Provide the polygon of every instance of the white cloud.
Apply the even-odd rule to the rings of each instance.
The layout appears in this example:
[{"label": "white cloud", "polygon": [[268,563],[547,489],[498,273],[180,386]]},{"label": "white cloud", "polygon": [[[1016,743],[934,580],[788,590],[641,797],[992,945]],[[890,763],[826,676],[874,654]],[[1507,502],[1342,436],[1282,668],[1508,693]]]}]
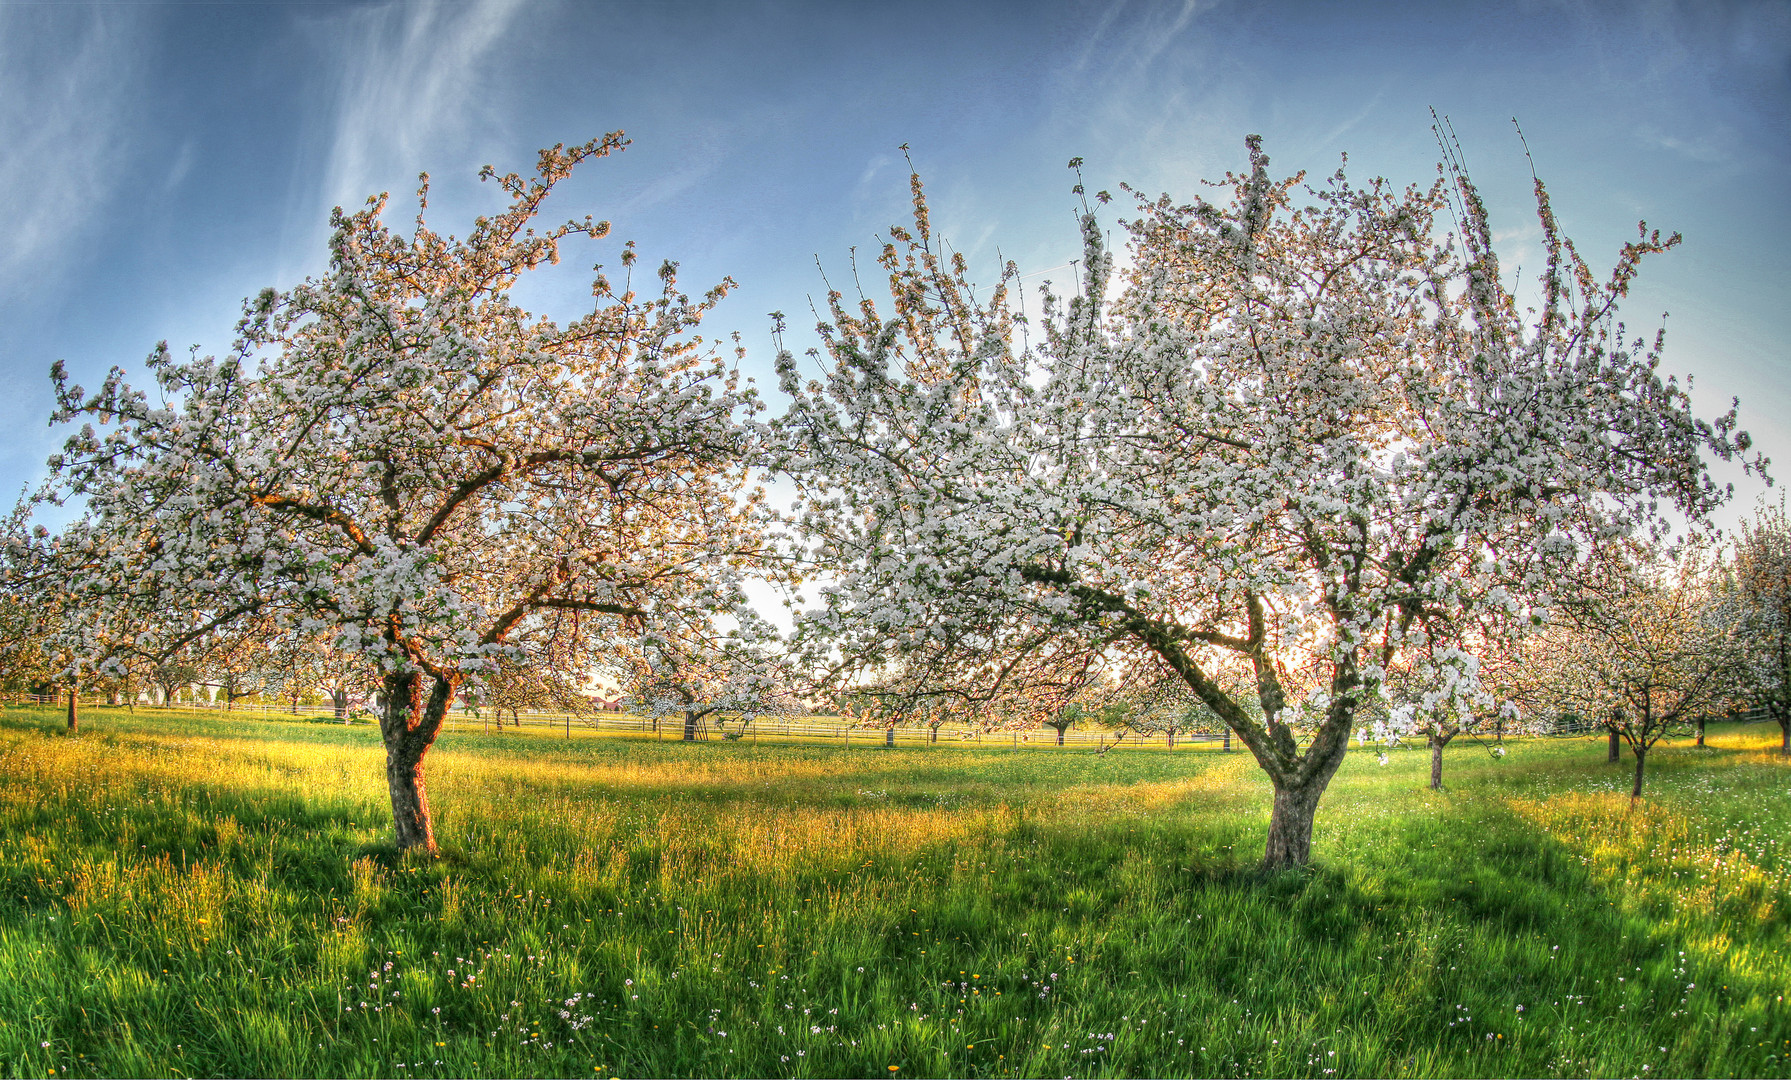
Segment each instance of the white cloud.
[{"label": "white cloud", "polygon": [[6,240],[0,247],[0,299],[66,270],[70,254],[83,248],[73,241],[104,225],[103,209],[124,178],[130,103],[136,96],[139,77],[137,35],[140,19],[130,7],[95,6],[78,9],[0,6],[0,225]]}]

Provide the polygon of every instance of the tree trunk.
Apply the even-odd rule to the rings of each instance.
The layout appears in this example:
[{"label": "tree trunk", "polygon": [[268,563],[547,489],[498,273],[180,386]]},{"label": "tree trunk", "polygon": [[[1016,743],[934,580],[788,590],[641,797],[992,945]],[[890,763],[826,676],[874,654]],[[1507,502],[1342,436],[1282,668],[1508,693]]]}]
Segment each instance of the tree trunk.
[{"label": "tree trunk", "polygon": [[1705,747],[1706,723],[1706,717],[1700,716],[1696,722],[1696,741],[1695,745],[1700,748]]},{"label": "tree trunk", "polygon": [[1641,745],[1633,746],[1635,761],[1634,778],[1631,799],[1632,804],[1641,797],[1643,789],[1645,760],[1647,751]]},{"label": "tree trunk", "polygon": [[698,716],[694,710],[686,710],[682,741],[696,741],[696,733]]},{"label": "tree trunk", "polygon": [[1431,753],[1431,767],[1430,786],[1431,790],[1439,791],[1443,789],[1442,780],[1443,750],[1445,743],[1435,733],[1429,733],[1427,738]]},{"label": "tree trunk", "polygon": [[1273,871],[1307,864],[1311,857],[1311,835],[1316,809],[1323,794],[1347,753],[1350,729],[1348,710],[1334,701],[1335,714],[1318,727],[1303,754],[1285,765],[1264,760],[1265,752],[1253,746],[1252,752],[1269,773],[1274,786],[1274,798],[1264,863],[1264,870]]},{"label": "tree trunk", "polygon": [[1283,787],[1278,781],[1274,790],[1273,806],[1265,857],[1265,869],[1275,870],[1308,864],[1311,856],[1311,834],[1318,802],[1326,785],[1322,781],[1299,787]]},{"label": "tree trunk", "polygon": [[107,696],[106,703],[108,706],[115,707],[119,704],[119,692],[115,689],[107,690]]},{"label": "tree trunk", "polygon": [[885,747],[892,748],[895,746],[895,736],[893,726],[886,729]]},{"label": "tree trunk", "polygon": [[387,750],[387,775],[394,816],[395,842],[400,851],[420,849],[434,856],[437,852],[424,777],[424,758],[439,733],[455,688],[451,680],[436,679],[426,702],[423,695],[423,674],[414,671],[386,676],[386,706],[381,715],[382,734]]},{"label": "tree trunk", "polygon": [[1791,756],[1791,715],[1781,715],[1778,719],[1781,730],[1781,743],[1780,752],[1781,756]]},{"label": "tree trunk", "polygon": [[330,694],[335,717],[345,724],[349,723],[348,710],[348,697],[346,689],[331,689]]},{"label": "tree trunk", "polygon": [[1056,745],[1061,746],[1065,744],[1065,730],[1060,728],[1056,733]]},{"label": "tree trunk", "polygon": [[1175,729],[1171,729],[1166,733],[1167,743],[1167,748],[1173,750],[1175,746]]},{"label": "tree trunk", "polygon": [[69,732],[78,732],[78,689],[71,686],[67,694],[67,702],[66,725]]},{"label": "tree trunk", "polygon": [[933,726],[930,731],[930,741],[936,744],[938,737],[938,726]]},{"label": "tree trunk", "polygon": [[1616,763],[1620,761],[1621,748],[1619,732],[1616,728],[1609,728],[1608,733],[1608,750],[1607,763]]},{"label": "tree trunk", "polygon": [[1222,752],[1231,752],[1232,734],[1230,728],[1226,728],[1222,734]]}]

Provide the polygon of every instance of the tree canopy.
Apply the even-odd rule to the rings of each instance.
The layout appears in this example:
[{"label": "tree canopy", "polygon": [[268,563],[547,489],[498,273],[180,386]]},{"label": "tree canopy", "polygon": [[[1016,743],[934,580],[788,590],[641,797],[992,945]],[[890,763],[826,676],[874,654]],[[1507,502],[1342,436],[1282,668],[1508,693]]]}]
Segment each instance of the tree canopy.
[{"label": "tree canopy", "polygon": [[1476,659],[1486,633],[1525,625],[1547,607],[1555,572],[1609,537],[1664,529],[1663,503],[1696,521],[1727,496],[1707,475],[1704,454],[1730,459],[1749,447],[1732,412],[1711,422],[1695,417],[1683,386],[1660,373],[1662,338],[1632,339],[1616,312],[1643,259],[1677,242],[1643,228],[1600,281],[1558,228],[1542,183],[1534,188],[1546,254],[1537,309],[1525,313],[1502,274],[1483,200],[1447,144],[1442,178],[1427,188],[1273,176],[1259,140],[1248,139],[1249,169],[1225,178],[1226,202],[1136,198],[1136,218],[1125,222],[1131,268],[1117,276],[1102,225],[1085,203],[1077,293],[1066,300],[1046,288],[1035,319],[1016,308],[1010,266],[996,287],[979,291],[932,227],[918,176],[913,226],[892,228],[879,260],[889,282],[887,305],[830,290],[816,369],[780,355],[781,385],[795,402],[787,421],[788,467],[803,479],[799,520],[815,559],[840,573],[800,632],[838,680],[906,673],[924,693],[986,693],[1061,669],[1077,655],[1171,671],[1245,743],[1276,786],[1267,863],[1306,862],[1313,814],[1365,701],[1380,695],[1396,663],[1425,711],[1484,707]]},{"label": "tree canopy", "polygon": [[488,666],[532,620],[562,619],[613,649],[662,626],[696,626],[740,605],[739,572],[759,551],[745,469],[756,445],[755,396],[696,326],[732,283],[693,299],[678,286],[674,263],[663,264],[645,296],[630,289],[636,254],[624,246],[620,287],[597,269],[589,312],[563,324],[523,311],[511,296],[522,275],[557,260],[569,237],[604,238],[610,225],[588,217],[539,231],[532,225],[547,196],[580,162],[622,149],[619,132],[577,147],[543,150],[533,176],[483,172],[509,199],[502,212],[477,218],[463,240],[426,225],[427,176],[414,229],[403,235],[384,222],[384,196],[355,213],[335,212],[328,273],[283,292],[265,290],[247,302],[229,354],[178,359],[161,345],[147,359],[153,388],[136,389],[117,368],[95,392],[71,385],[57,367],[58,421],[92,418],[52,462],[51,498],[84,500],[85,513],[63,536],[83,557],[71,596],[147,610],[175,592],[202,597],[206,629],[249,617],[332,635],[334,648],[366,657],[384,676],[383,730],[399,847],[434,848],[421,765],[461,682]]}]

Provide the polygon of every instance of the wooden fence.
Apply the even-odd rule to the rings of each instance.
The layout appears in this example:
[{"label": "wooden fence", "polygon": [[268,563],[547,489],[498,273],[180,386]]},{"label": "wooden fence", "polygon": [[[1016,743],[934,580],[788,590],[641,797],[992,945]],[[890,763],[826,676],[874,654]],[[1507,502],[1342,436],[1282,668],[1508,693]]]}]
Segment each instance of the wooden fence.
[{"label": "wooden fence", "polygon": [[[1181,733],[1145,735],[1101,729],[1068,730],[1060,741],[1056,729],[996,730],[943,726],[936,730],[925,726],[871,727],[850,724],[835,716],[763,717],[743,725],[738,717],[724,716],[722,725],[711,724],[712,716],[696,722],[693,739],[774,743],[840,744],[847,747],[934,747],[994,750],[1014,750],[1072,748],[1234,751],[1242,748],[1230,734]],[[680,742],[686,733],[683,719],[675,714],[657,717],[622,712],[563,713],[523,710],[518,714],[458,707],[450,712],[444,728],[461,731],[525,731],[536,735],[557,734],[567,739],[601,735]],[[252,704],[189,702],[167,706],[138,703],[133,708],[151,714],[214,715],[280,721],[334,722],[332,707]],[[64,698],[16,693],[9,698],[12,704],[60,707]],[[1603,724],[1584,723],[1557,728],[1556,735],[1577,736],[1603,733]],[[1738,719],[1747,724],[1765,723],[1771,718],[1763,707],[1743,712]],[[374,721],[364,713],[350,713],[349,723],[366,725]],[[127,708],[96,701],[82,703],[86,707]]]},{"label": "wooden fence", "polygon": [[[830,716],[763,717],[744,725],[736,716],[723,716],[723,724],[712,724],[713,717],[701,718],[694,726],[695,741],[744,741],[750,743],[835,743],[849,747],[901,747],[930,746],[969,749],[1052,749],[1060,746],[1056,729],[992,730],[943,726],[936,730],[924,726],[872,727],[854,725]],[[603,711],[579,714],[523,710],[519,714],[457,707],[448,715],[444,729],[463,731],[526,731],[532,734],[559,734],[564,738],[607,734],[662,741],[682,741],[685,728],[682,716],[655,716]],[[98,699],[81,703],[83,708],[129,708],[149,714],[199,715],[282,721],[332,722],[332,707],[235,703],[189,702],[108,706]],[[1227,735],[1177,733],[1173,735],[1073,729],[1064,733],[1061,747],[1191,749],[1204,746],[1222,750],[1234,749],[1234,740]],[[9,697],[12,704],[61,707],[66,700],[57,695],[16,694]],[[364,712],[351,711],[348,723],[364,725],[375,722]]]}]

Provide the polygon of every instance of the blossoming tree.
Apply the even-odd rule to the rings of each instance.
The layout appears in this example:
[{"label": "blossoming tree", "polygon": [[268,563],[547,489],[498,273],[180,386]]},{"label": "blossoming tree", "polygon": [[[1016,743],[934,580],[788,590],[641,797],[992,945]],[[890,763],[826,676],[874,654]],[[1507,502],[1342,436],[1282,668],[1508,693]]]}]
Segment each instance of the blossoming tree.
[{"label": "blossoming tree", "polygon": [[1778,506],[1763,506],[1752,521],[1743,523],[1734,552],[1728,586],[1728,598],[1739,621],[1738,634],[1744,648],[1741,672],[1746,692],[1766,709],[1781,730],[1781,755],[1791,755],[1791,520],[1782,501]]},{"label": "blossoming tree", "polygon": [[[695,299],[683,293],[668,262],[647,296],[595,274],[590,311],[563,324],[529,314],[511,296],[525,273],[557,260],[564,240],[605,237],[609,224],[585,218],[538,231],[532,225],[546,197],[580,162],[621,148],[619,132],[577,147],[542,150],[534,175],[481,173],[509,197],[503,211],[478,218],[462,239],[432,231],[420,211],[408,236],[385,224],[383,196],[356,213],[335,212],[328,272],[281,293],[268,289],[248,302],[229,355],[178,359],[161,345],[148,358],[152,389],[132,388],[117,369],[92,393],[70,384],[57,367],[58,421],[94,418],[52,462],[54,498],[85,500],[84,535],[92,539],[74,595],[130,595],[145,605],[177,588],[202,597],[212,624],[265,616],[292,630],[331,632],[335,648],[366,657],[383,677],[382,724],[397,846],[434,850],[423,764],[458,689],[534,620],[569,612],[618,642],[665,625],[699,624],[742,603],[737,578],[758,547],[743,470],[753,449],[755,396],[695,328],[730,283]],[[138,590],[127,570],[135,559],[155,571]]]},{"label": "blossoming tree", "polygon": [[[141,659],[139,639],[146,619],[141,614],[118,602],[118,590],[106,589],[106,602],[87,602],[70,587],[70,577],[91,559],[95,550],[93,538],[77,523],[59,535],[29,521],[36,500],[21,500],[4,527],[4,568],[0,572],[0,595],[4,595],[13,617],[1,631],[0,652],[32,661],[44,687],[60,688],[66,695],[66,728],[71,733],[79,730],[81,694],[86,690],[103,688],[114,702]],[[121,561],[131,572],[127,578],[141,580],[142,560],[128,557]]]},{"label": "blossoming tree", "polygon": [[1729,458],[1748,447],[1731,414],[1709,424],[1694,417],[1682,386],[1659,375],[1660,344],[1629,339],[1615,312],[1643,258],[1675,242],[1644,231],[1600,282],[1559,232],[1542,184],[1535,186],[1546,256],[1538,309],[1526,317],[1501,275],[1483,202],[1452,153],[1431,188],[1355,187],[1339,172],[1308,188],[1300,176],[1273,180],[1258,140],[1248,139],[1249,171],[1228,177],[1229,202],[1141,200],[1128,231],[1132,268],[1119,279],[1097,217],[1083,207],[1079,294],[1066,301],[1047,293],[1032,323],[1009,297],[1013,270],[981,294],[932,229],[917,177],[913,228],[893,228],[881,255],[890,305],[831,291],[813,368],[784,351],[779,373],[794,404],[784,429],[812,555],[839,575],[799,629],[818,657],[845,658],[834,678],[897,668],[925,672],[941,690],[987,687],[1023,677],[1033,656],[1076,652],[1162,663],[1239,736],[1274,785],[1266,865],[1308,862],[1314,814],[1365,702],[1380,694],[1388,666],[1403,662],[1438,706],[1482,694],[1472,661],[1481,622],[1525,622],[1548,600],[1549,568],[1580,547],[1652,521],[1662,501],[1697,519],[1726,496],[1706,475],[1703,453]]},{"label": "blossoming tree", "polygon": [[1543,634],[1524,678],[1531,683],[1530,694],[1551,710],[1601,718],[1631,748],[1635,762],[1631,801],[1642,797],[1647,757],[1662,738],[1687,733],[1707,715],[1720,715],[1738,702],[1745,655],[1741,624],[1719,594],[1715,554],[1708,543],[1692,543],[1671,560],[1637,545],[1613,546],[1596,554],[1580,575],[1572,595],[1561,597],[1559,622]]},{"label": "blossoming tree", "polygon": [[792,716],[802,710],[792,693],[776,631],[754,612],[738,611],[734,625],[719,633],[713,628],[697,628],[697,632],[656,633],[645,637],[633,655],[614,664],[622,684],[633,704],[653,718],[656,731],[667,717],[680,720],[682,741],[696,741],[703,725],[712,718],[719,728],[728,718],[740,721],[742,734],[760,716]]},{"label": "blossoming tree", "polygon": [[1440,689],[1423,677],[1414,677],[1411,664],[1402,661],[1387,667],[1379,700],[1373,703],[1374,723],[1357,731],[1364,742],[1370,733],[1379,744],[1389,747],[1422,737],[1430,754],[1430,790],[1443,790],[1444,751],[1454,740],[1463,736],[1486,747],[1495,759],[1507,753],[1503,741],[1506,735],[1553,733],[1554,726],[1545,709],[1525,712],[1519,705],[1514,683],[1522,665],[1524,639],[1483,632],[1460,664],[1475,681],[1472,693],[1455,693],[1448,683],[1460,675],[1456,667],[1444,667],[1446,684]]}]

